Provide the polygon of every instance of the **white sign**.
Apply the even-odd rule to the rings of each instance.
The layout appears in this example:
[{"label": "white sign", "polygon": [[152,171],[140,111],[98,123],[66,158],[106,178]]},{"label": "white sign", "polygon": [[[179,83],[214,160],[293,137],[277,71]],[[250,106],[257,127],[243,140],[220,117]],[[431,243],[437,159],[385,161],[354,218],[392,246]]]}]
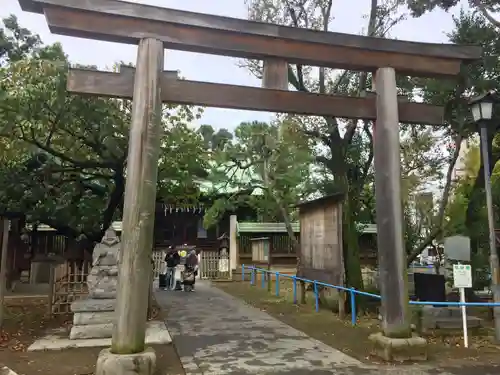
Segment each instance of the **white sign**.
[{"label": "white sign", "polygon": [[472,274],[471,265],[454,264],[453,267],[453,279],[455,288],[472,288]]}]

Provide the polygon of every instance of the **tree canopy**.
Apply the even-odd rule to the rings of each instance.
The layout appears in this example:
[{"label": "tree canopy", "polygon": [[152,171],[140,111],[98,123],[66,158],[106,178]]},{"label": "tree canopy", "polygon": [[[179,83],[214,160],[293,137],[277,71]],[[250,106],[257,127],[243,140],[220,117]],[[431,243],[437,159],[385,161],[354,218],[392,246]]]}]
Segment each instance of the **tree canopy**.
[{"label": "tree canopy", "polygon": [[[218,200],[211,208],[207,214],[205,220],[208,225],[214,224],[223,212],[240,204],[248,204],[254,207],[266,221],[290,221],[289,215],[293,210],[293,206],[305,196],[311,156],[308,147],[308,141],[301,136],[296,125],[289,122],[274,123],[253,122],[242,123],[234,130],[234,138],[226,142],[223,148],[218,149],[213,155],[213,161],[211,173],[212,186],[215,190],[230,192],[227,196]],[[231,194],[231,192],[248,192],[245,194]]]},{"label": "tree canopy", "polygon": [[[2,64],[0,70],[0,141],[3,146],[0,156],[6,162],[0,165],[0,210],[4,213],[23,213],[31,223],[44,223],[71,237],[83,236],[96,241],[113,220],[120,217],[124,191],[130,117],[130,101],[67,94],[66,88],[67,73],[70,63],[59,45],[44,46],[38,36],[19,26],[14,16],[3,20],[4,27],[0,30],[0,56]],[[158,199],[166,201],[182,201],[196,199],[199,192],[196,179],[206,177],[206,150],[201,136],[190,125],[201,113],[198,109],[186,106],[165,106],[162,122],[164,131],[159,169]]]}]

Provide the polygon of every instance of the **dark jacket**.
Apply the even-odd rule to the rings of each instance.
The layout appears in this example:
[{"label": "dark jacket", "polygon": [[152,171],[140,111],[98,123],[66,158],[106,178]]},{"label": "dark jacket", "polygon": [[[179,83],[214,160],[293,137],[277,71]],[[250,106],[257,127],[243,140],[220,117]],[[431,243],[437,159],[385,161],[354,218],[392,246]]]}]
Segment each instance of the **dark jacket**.
[{"label": "dark jacket", "polygon": [[189,253],[186,259],[186,266],[193,268],[195,268],[198,264],[198,258],[196,252],[193,251]]},{"label": "dark jacket", "polygon": [[172,250],[167,253],[165,260],[167,264],[167,267],[171,268],[172,267],[176,267],[180,262],[180,257],[177,251]]}]

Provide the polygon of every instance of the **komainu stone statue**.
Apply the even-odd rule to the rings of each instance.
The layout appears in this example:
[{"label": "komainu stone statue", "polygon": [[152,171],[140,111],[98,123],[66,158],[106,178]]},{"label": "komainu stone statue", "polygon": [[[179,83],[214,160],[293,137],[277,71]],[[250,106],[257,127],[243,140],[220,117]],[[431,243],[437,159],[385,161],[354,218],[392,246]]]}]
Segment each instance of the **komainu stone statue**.
[{"label": "komainu stone statue", "polygon": [[90,298],[103,299],[116,298],[116,294],[118,277],[118,266],[120,247],[120,240],[115,231],[110,227],[105,233],[100,243],[95,246],[93,253],[93,257],[92,268],[87,278],[87,282]]},{"label": "komainu stone statue", "polygon": [[118,266],[120,250],[120,240],[115,231],[110,227],[105,233],[100,243],[96,245],[93,251],[92,268],[87,278],[88,292],[88,297],[72,303],[71,308],[74,313],[73,324],[70,334],[70,339],[110,338],[112,334],[113,323],[115,319],[115,307],[118,278]]}]

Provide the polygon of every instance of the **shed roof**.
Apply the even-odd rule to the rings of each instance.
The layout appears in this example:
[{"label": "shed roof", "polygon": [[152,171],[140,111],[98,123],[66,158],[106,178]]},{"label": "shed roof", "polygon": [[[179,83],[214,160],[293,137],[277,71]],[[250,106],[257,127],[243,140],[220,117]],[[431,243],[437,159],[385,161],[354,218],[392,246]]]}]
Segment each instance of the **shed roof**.
[{"label": "shed roof", "polygon": [[[285,233],[287,232],[286,228],[285,223],[279,222],[281,223],[267,222],[237,222],[237,229],[238,233]],[[300,233],[300,224],[297,222],[291,222],[292,228],[295,233]]]},{"label": "shed roof", "polygon": [[339,203],[343,201],[345,196],[344,193],[334,193],[336,194],[331,194],[323,197],[312,200],[302,202],[296,205],[299,209],[301,211],[307,210],[314,209],[325,204],[335,203]]}]

